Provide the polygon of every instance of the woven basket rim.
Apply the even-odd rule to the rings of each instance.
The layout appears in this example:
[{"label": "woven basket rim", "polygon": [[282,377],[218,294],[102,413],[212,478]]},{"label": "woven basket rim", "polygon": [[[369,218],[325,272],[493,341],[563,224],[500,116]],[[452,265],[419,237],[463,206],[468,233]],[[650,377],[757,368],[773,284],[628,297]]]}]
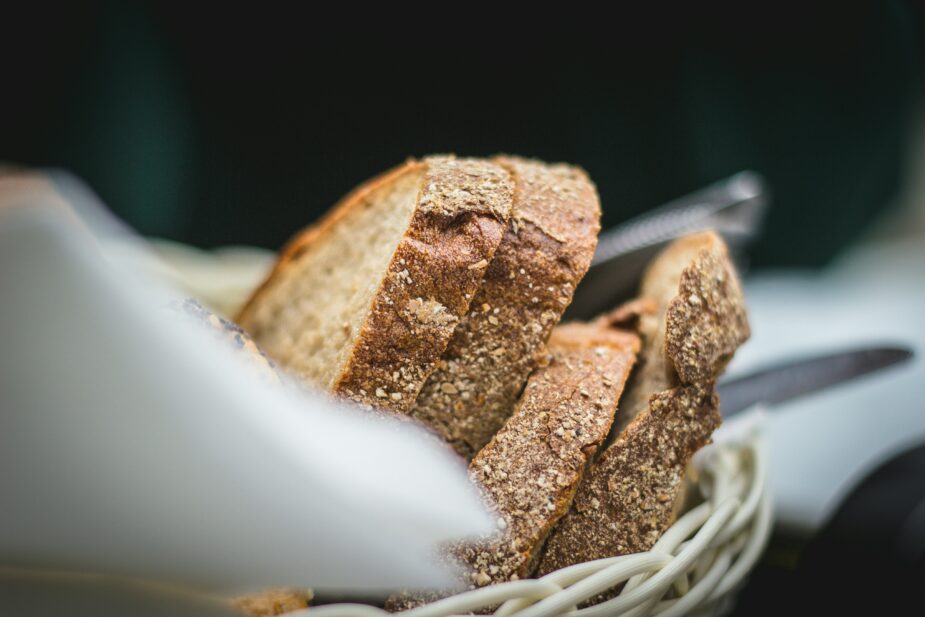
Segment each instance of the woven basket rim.
[{"label": "woven basket rim", "polygon": [[[767,545],[772,523],[772,505],[767,473],[767,461],[762,436],[762,412],[758,408],[731,426],[723,426],[715,436],[716,442],[698,453],[693,464],[700,472],[697,484],[705,500],[678,518],[650,551],[578,564],[548,574],[540,578],[514,581],[463,592],[402,613],[405,617],[444,617],[498,607],[492,614],[498,617],[548,617],[574,615],[583,617],[660,615],[666,617],[715,613],[726,606]],[[225,314],[232,314],[259,278],[254,253],[242,259],[227,260],[228,255],[180,245],[164,244],[160,256],[173,270],[173,282]],[[285,614],[289,617],[382,617],[390,613],[374,606],[362,604],[330,604]],[[619,595],[603,603],[578,610],[579,603],[618,583],[626,583]],[[217,286],[213,277],[219,273],[224,275]]]},{"label": "woven basket rim", "polygon": [[[540,578],[514,581],[463,592],[399,614],[409,617],[445,617],[497,608],[492,614],[498,617],[552,617],[560,615],[574,615],[584,617],[631,615],[635,617],[650,615],[676,617],[693,613],[715,613],[728,603],[763,551],[771,531],[772,513],[765,449],[760,433],[742,439],[714,444],[703,451],[696,461],[699,473],[698,486],[705,500],[679,517],[650,551],[578,564],[550,573]],[[380,617],[391,614],[378,607],[360,604],[330,604],[290,613],[290,617]],[[603,603],[580,609],[576,607],[583,601],[619,583],[626,583],[619,595]]]}]

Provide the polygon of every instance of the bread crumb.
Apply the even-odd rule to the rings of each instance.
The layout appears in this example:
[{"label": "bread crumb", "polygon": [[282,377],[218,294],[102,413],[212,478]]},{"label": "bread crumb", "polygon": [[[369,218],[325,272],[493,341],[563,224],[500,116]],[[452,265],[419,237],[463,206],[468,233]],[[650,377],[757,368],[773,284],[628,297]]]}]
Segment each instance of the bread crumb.
[{"label": "bread crumb", "polygon": [[488,264],[487,260],[483,259],[479,261],[468,266],[469,271],[470,270],[474,270],[486,267]]},{"label": "bread crumb", "polygon": [[456,316],[446,310],[446,307],[440,303],[432,299],[425,300],[421,298],[415,298],[408,301],[406,308],[408,313],[417,321],[422,324],[429,325],[442,326],[453,322],[457,320]]}]

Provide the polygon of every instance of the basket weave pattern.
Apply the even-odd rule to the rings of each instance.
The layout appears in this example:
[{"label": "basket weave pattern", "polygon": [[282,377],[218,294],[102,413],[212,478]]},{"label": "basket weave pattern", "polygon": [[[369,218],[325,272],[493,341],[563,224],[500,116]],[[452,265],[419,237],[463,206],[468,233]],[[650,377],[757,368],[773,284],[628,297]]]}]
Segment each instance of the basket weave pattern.
[{"label": "basket weave pattern", "polygon": [[[493,606],[495,617],[548,617],[567,615],[586,617],[618,616],[623,617],[702,615],[716,615],[729,606],[732,596],[762,553],[771,532],[772,512],[765,453],[760,436],[760,418],[752,420],[751,428],[737,432],[742,439],[721,441],[706,449],[695,460],[699,473],[699,490],[706,500],[680,517],[648,552],[581,563],[548,574],[538,579],[524,579],[465,592],[401,613],[405,617],[445,617],[475,612],[482,613]],[[232,315],[243,296],[259,279],[260,268],[241,269],[256,264],[254,254],[238,260],[219,259],[215,254],[185,247],[180,250],[164,245],[160,255],[180,277],[176,282],[198,298],[209,298],[211,304]],[[288,613],[286,617],[382,617],[390,614],[377,607],[361,604],[334,604]],[[580,609],[580,603],[620,583],[626,583],[619,595],[603,603]],[[214,287],[216,279],[223,283],[219,289],[205,288],[206,280]]]},{"label": "basket weave pattern", "polygon": [[[648,552],[581,563],[548,574],[542,578],[513,581],[461,593],[403,613],[404,617],[445,617],[496,608],[495,617],[548,617],[567,615],[586,617],[659,615],[664,617],[717,614],[724,608],[763,550],[771,530],[771,503],[766,477],[766,460],[760,438],[754,437],[742,443],[724,443],[713,446],[700,458],[699,488],[706,500],[679,518]],[[378,608],[359,604],[334,604],[291,613],[292,617],[380,617],[390,614]],[[619,595],[603,603],[581,609],[577,608],[583,601],[620,583],[626,583]]]}]

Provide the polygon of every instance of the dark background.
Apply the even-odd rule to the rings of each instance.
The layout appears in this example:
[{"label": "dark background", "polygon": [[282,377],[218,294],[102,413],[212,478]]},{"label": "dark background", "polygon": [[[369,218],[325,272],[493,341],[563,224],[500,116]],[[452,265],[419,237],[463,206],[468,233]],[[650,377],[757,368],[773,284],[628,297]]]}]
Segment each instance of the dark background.
[{"label": "dark background", "polygon": [[882,1],[831,5],[751,3],[739,9],[704,5],[683,9],[661,6],[644,12],[613,8],[596,15],[573,9],[505,19],[499,6],[443,5],[399,15],[374,15],[364,8],[295,6],[207,7],[196,4],[96,3],[62,6],[31,4],[5,23],[1,106],[0,160],[70,169],[87,179],[112,209],[143,233],[199,245],[252,244],[275,248],[361,181],[412,156],[444,151],[473,156],[507,152],[581,164],[599,185],[606,226],[747,167],[765,174],[776,197],[765,235],[752,256],[756,265],[820,265],[864,231],[900,189],[912,115],[920,100],[923,16],[916,2]]},{"label": "dark background", "polygon": [[[444,4],[379,15],[362,6],[248,6],[94,2],[63,6],[33,3],[1,18],[0,161],[67,168],[86,178],[108,205],[140,232],[206,247],[248,243],[275,249],[359,182],[411,156],[445,151],[471,156],[507,152],[581,164],[598,184],[607,226],[748,167],[765,175],[775,196],[764,235],[751,255],[756,266],[819,266],[862,236],[895,201],[907,180],[902,174],[921,100],[925,20],[919,3],[896,0],[832,4],[740,3],[737,9],[701,4],[683,9],[667,6],[631,12],[610,6],[596,14],[568,5],[540,7],[506,17],[499,6]],[[923,491],[921,450],[876,474],[845,503],[828,527],[815,538],[792,537],[780,531],[740,598],[738,614],[844,612],[912,599],[913,580],[925,581],[923,556],[909,561],[895,547],[908,544],[889,504]]]}]

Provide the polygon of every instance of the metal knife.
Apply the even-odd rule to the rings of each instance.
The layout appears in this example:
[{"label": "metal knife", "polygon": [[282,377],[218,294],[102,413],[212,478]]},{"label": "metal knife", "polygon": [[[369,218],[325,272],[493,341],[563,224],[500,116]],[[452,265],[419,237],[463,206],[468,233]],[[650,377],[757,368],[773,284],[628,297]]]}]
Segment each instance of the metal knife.
[{"label": "metal knife", "polygon": [[588,319],[635,295],[642,273],[655,255],[669,242],[683,235],[707,229],[715,229],[725,239],[738,266],[743,266],[744,248],[757,236],[769,199],[768,190],[762,177],[755,172],[743,171],[715,184],[664,205],[602,233],[589,271],[576,290],[573,301],[564,316],[568,319]]},{"label": "metal knife", "polygon": [[823,354],[769,366],[746,375],[722,381],[717,388],[723,417],[730,417],[758,403],[773,405],[789,401],[910,360],[914,355],[911,349],[901,346],[880,345]]}]

